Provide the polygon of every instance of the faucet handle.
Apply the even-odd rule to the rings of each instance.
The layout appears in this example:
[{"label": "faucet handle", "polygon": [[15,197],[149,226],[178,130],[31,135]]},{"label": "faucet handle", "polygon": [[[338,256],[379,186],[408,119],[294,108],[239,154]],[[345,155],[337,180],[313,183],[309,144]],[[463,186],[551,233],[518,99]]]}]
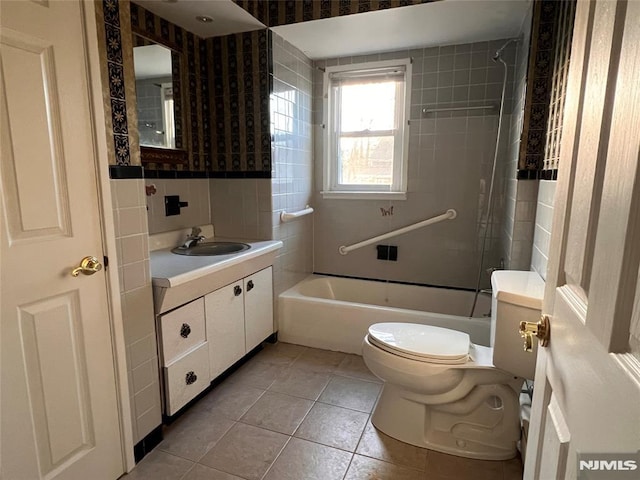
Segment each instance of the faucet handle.
[{"label": "faucet handle", "polygon": [[192,229],[190,236],[191,237],[198,237],[202,231],[202,229],[196,226],[195,225]]}]

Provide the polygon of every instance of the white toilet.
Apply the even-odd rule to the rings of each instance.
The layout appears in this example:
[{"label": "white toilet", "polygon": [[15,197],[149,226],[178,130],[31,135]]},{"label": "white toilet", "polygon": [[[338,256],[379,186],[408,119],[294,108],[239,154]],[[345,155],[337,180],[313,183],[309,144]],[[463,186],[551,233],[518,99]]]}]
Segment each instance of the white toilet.
[{"label": "white toilet", "polygon": [[391,437],[410,444],[464,457],[492,460],[506,460],[514,457],[520,436],[519,395],[524,379],[534,379],[537,343],[531,353],[525,352],[518,330],[520,321],[538,322],[545,283],[536,272],[497,271],[492,274],[492,296],[491,347],[472,344],[467,333],[431,326],[405,323],[380,323],[371,326],[363,344],[363,358],[370,370],[385,383],[372,417],[374,426]]}]

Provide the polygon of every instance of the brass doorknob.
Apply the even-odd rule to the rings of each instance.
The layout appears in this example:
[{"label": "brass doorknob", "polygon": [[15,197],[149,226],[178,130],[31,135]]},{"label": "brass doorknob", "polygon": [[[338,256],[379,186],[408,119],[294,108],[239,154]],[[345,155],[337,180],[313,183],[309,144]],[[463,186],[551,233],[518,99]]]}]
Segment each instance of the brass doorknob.
[{"label": "brass doorknob", "polygon": [[548,345],[550,337],[550,328],[549,317],[546,315],[542,315],[540,320],[538,323],[521,321],[519,325],[519,331],[520,335],[524,340],[524,350],[528,352],[532,351],[533,336],[537,337],[541,347],[545,347]]},{"label": "brass doorknob", "polygon": [[102,269],[102,265],[96,257],[92,256],[85,256],[81,261],[80,265],[72,270],[71,275],[76,278],[81,272],[85,275],[91,275],[101,270]]}]

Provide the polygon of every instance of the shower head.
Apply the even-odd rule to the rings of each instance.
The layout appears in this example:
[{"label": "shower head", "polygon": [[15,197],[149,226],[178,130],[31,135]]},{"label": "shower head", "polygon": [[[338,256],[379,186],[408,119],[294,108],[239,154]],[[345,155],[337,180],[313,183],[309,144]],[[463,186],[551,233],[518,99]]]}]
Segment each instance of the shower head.
[{"label": "shower head", "polygon": [[506,47],[511,43],[515,43],[519,40],[515,39],[509,39],[497,50],[492,58],[493,61],[496,62],[500,59],[503,52]]}]

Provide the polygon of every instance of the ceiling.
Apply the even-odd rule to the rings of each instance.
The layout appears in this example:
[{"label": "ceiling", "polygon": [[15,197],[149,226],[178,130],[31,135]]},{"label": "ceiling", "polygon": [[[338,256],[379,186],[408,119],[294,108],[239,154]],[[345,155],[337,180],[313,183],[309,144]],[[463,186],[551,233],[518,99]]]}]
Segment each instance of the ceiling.
[{"label": "ceiling", "polygon": [[[517,37],[532,0],[443,0],[430,3],[402,7],[273,27],[273,31],[300,49],[311,59],[329,58],[441,45],[448,45]],[[134,0],[137,4],[203,38],[266,28],[261,22],[230,0]],[[199,14],[214,18],[213,22],[206,24],[195,19]]]},{"label": "ceiling", "polygon": [[273,31],[300,49],[311,59],[332,58],[414,48],[467,43],[517,37],[528,10],[531,6],[531,0],[444,0],[437,2],[403,7],[274,27]]},{"label": "ceiling", "polygon": [[[134,2],[155,14],[203,38],[225,35],[267,28],[263,24],[246,11],[231,0],[134,0]],[[214,20],[210,23],[203,23],[197,20],[195,16],[208,16]]]}]

